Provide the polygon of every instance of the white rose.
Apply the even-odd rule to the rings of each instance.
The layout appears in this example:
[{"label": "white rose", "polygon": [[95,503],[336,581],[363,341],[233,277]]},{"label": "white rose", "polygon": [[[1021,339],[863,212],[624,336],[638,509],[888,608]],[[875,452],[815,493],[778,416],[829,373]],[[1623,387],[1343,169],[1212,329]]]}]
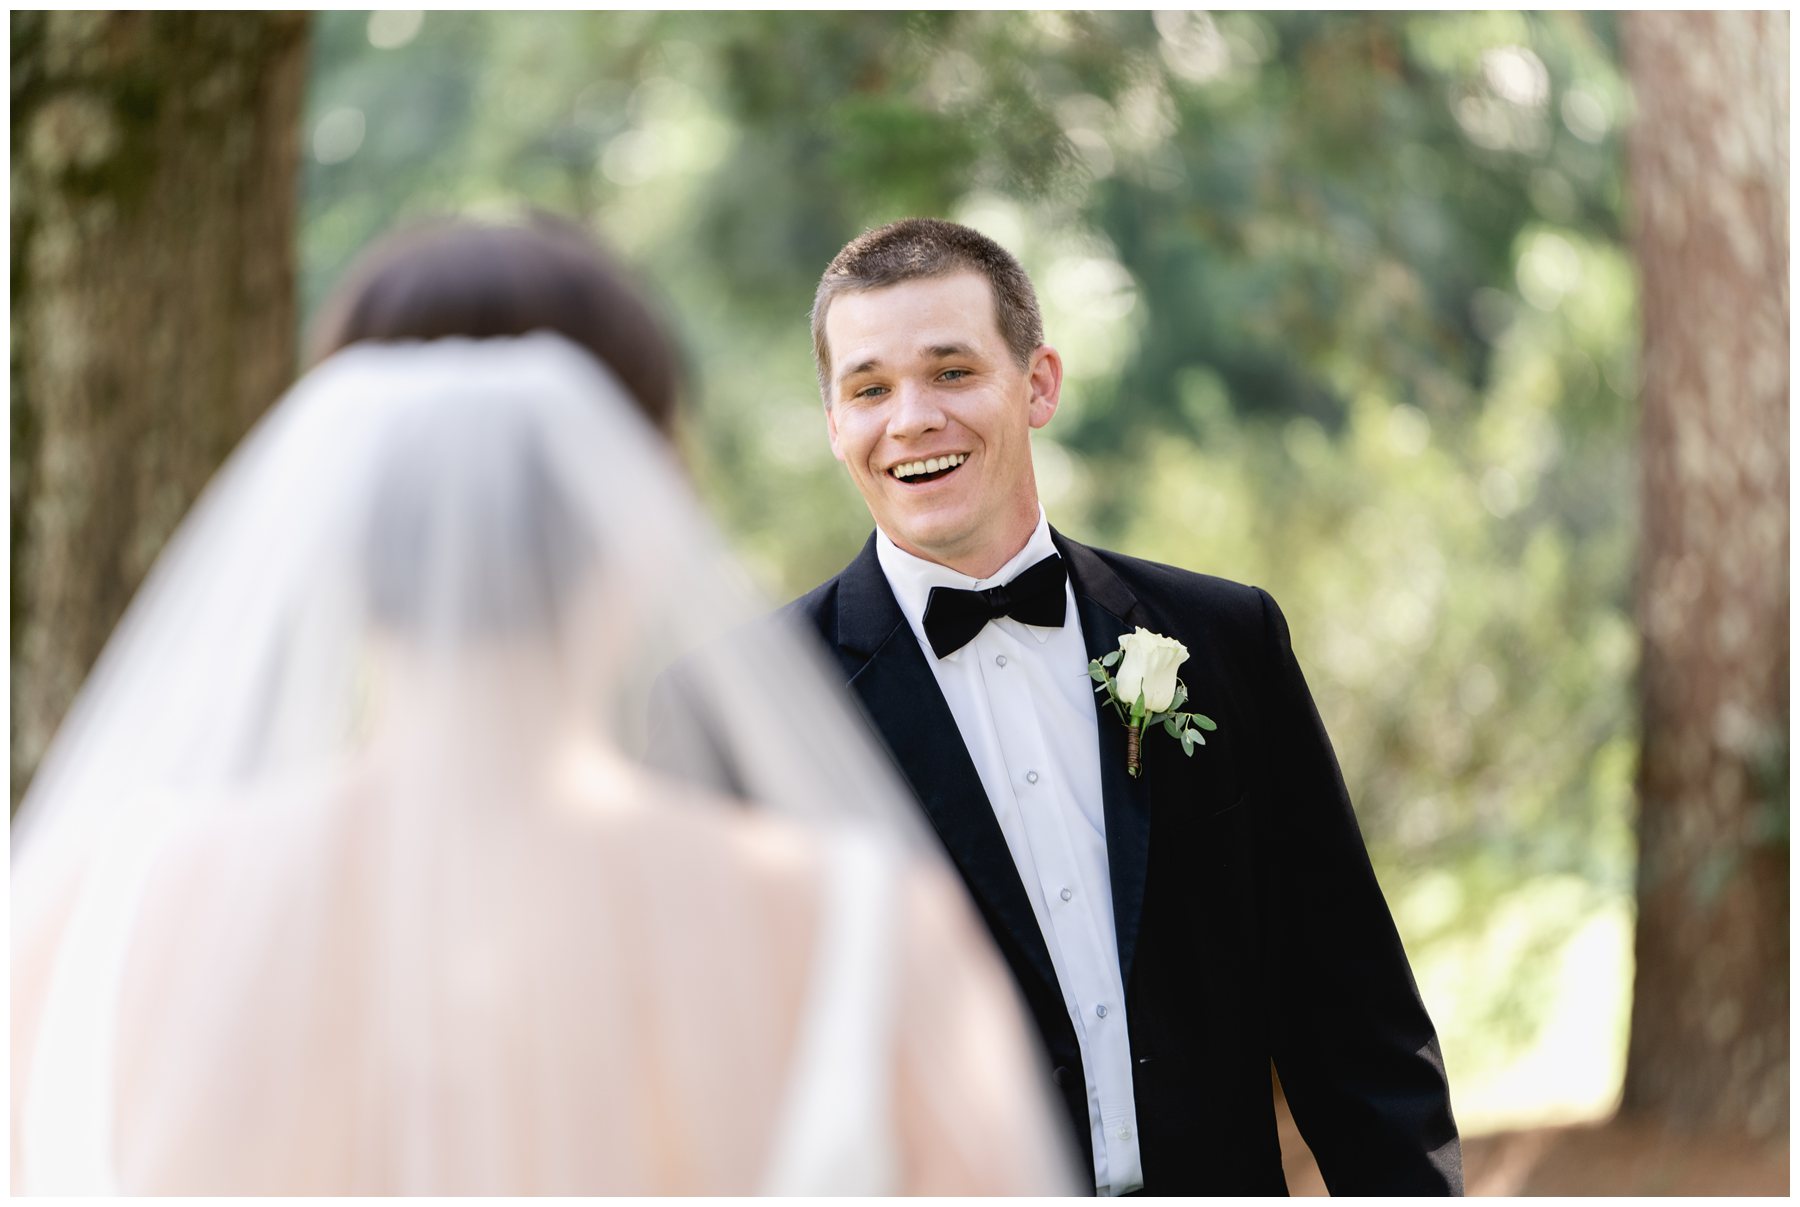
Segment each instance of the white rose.
[{"label": "white rose", "polygon": [[1141,690],[1148,714],[1163,711],[1171,707],[1176,690],[1177,668],[1190,657],[1187,648],[1178,641],[1138,627],[1135,632],[1120,637],[1119,645],[1124,655],[1116,676],[1118,694],[1127,706],[1134,706]]}]

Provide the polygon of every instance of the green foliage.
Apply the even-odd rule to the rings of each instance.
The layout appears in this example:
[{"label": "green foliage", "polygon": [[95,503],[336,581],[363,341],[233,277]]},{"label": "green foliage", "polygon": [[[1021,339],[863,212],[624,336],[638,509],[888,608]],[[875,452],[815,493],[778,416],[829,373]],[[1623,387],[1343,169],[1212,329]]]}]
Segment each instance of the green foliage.
[{"label": "green foliage", "polygon": [[357,247],[398,220],[428,212],[552,208],[591,223],[667,297],[693,369],[688,449],[700,488],[772,593],[787,598],[841,568],[870,530],[866,511],[827,450],[806,318],[818,272],[844,241],[870,225],[918,212],[975,224],[1017,253],[1038,283],[1049,336],[1068,364],[1062,410],[1035,441],[1039,480],[1052,521],[1077,538],[1265,586],[1281,601],[1381,873],[1445,1034],[1451,1073],[1499,1060],[1544,1028],[1571,942],[1614,942],[1630,898],[1633,626],[1627,609],[1634,512],[1635,285],[1621,234],[1620,127],[1628,109],[1609,18],[1567,13],[431,13],[408,39],[405,14],[319,13],[307,136],[303,284],[309,309]]}]

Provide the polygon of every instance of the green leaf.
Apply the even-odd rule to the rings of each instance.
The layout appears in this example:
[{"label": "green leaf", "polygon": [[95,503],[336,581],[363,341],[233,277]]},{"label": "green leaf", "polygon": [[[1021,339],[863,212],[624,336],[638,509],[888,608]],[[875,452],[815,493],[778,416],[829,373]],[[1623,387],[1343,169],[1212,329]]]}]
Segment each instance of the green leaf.
[{"label": "green leaf", "polygon": [[1088,672],[1090,677],[1097,682],[1104,684],[1107,682],[1108,677],[1104,669],[1096,663],[1090,663]]},{"label": "green leaf", "polygon": [[1193,716],[1193,722],[1202,729],[1209,731],[1213,731],[1217,729],[1217,724],[1203,714],[1194,713]]},{"label": "green leaf", "polygon": [[1180,739],[1183,731],[1179,726],[1177,719],[1171,717],[1163,722],[1163,728],[1171,738]]},{"label": "green leaf", "polygon": [[1122,657],[1122,651],[1116,650],[1097,660],[1106,667],[1110,668],[1116,665]]},{"label": "green leaf", "polygon": [[1170,710],[1179,710],[1188,698],[1185,686],[1178,679],[1175,693],[1172,699],[1170,706]]},{"label": "green leaf", "polygon": [[1131,707],[1131,715],[1134,723],[1141,722],[1146,714],[1145,697],[1141,689]]},{"label": "green leaf", "polygon": [[1194,740],[1198,735],[1192,730],[1183,730],[1181,737],[1181,743],[1184,754],[1191,757],[1193,753]]}]

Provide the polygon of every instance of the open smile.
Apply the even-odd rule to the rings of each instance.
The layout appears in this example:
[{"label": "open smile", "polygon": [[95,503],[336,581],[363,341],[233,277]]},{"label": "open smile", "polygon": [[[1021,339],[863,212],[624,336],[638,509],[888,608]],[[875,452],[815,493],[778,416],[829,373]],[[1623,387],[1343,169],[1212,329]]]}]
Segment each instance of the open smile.
[{"label": "open smile", "polygon": [[942,456],[905,462],[890,467],[887,472],[890,477],[908,485],[916,485],[937,481],[955,472],[969,458],[967,453],[955,453]]}]

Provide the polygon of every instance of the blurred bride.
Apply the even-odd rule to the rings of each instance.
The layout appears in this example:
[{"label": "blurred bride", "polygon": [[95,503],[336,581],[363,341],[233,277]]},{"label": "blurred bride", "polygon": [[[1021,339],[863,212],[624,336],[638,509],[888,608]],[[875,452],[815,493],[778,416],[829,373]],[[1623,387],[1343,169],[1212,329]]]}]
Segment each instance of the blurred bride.
[{"label": "blurred bride", "polygon": [[[569,228],[452,225],[393,243],[365,263],[327,319],[323,359],[263,419],[197,502],[114,634],[24,800],[13,841],[12,1185],[24,1193],[413,1194],[1070,1193],[1077,1187],[1010,983],[884,760],[802,642],[764,621],[660,438],[673,379],[660,332],[618,274]],[[755,809],[645,767],[647,686],[676,658],[688,666],[679,716]]]}]

